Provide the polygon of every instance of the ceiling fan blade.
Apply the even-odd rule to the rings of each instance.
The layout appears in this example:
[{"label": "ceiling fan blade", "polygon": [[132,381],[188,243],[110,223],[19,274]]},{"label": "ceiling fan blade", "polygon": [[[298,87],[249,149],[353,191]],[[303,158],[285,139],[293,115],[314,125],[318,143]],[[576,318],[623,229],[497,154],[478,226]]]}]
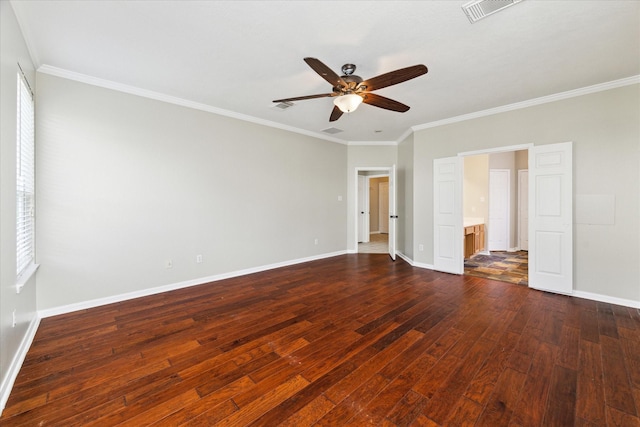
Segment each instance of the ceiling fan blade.
[{"label": "ceiling fan blade", "polygon": [[315,58],[308,57],[303,59],[311,68],[334,87],[347,86],[346,82],[337,74],[333,71],[327,66],[319,60]]},{"label": "ceiling fan blade", "polygon": [[343,112],[336,106],[335,105],[331,113],[329,121],[332,122],[337,120],[342,116]]},{"label": "ceiling fan blade", "polygon": [[377,76],[362,82],[359,86],[366,86],[366,91],[372,91],[393,85],[415,78],[428,72],[427,66],[421,64],[397,70]]},{"label": "ceiling fan blade", "polygon": [[389,110],[400,112],[404,112],[409,111],[410,107],[397,101],[376,94],[370,93],[366,93],[363,97],[363,102],[370,105]]},{"label": "ceiling fan blade", "polygon": [[310,95],[298,97],[282,99],[280,99],[272,101],[273,102],[287,102],[303,100],[319,98],[326,97],[331,97],[336,96],[336,92],[332,93],[320,94],[313,95]]}]

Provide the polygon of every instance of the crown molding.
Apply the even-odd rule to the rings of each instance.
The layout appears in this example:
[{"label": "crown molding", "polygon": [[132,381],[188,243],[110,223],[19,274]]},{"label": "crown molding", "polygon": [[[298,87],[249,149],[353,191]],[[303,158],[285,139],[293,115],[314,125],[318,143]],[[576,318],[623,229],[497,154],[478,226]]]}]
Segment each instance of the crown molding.
[{"label": "crown molding", "polygon": [[630,77],[577,89],[520,102],[480,111],[427,123],[411,127],[414,132],[417,131],[441,126],[492,115],[530,107],[594,93],[640,83],[640,75]]},{"label": "crown molding", "polygon": [[353,146],[397,146],[399,142],[395,141],[349,141],[346,145]]},{"label": "crown molding", "polygon": [[28,52],[31,60],[35,68],[36,68],[40,65],[38,53],[34,45],[31,41],[32,40],[30,28],[27,23],[22,17],[22,13],[20,9],[21,3],[14,0],[10,0],[9,3],[13,12],[19,27]]},{"label": "crown molding", "polygon": [[397,146],[411,134],[418,131],[516,110],[617,88],[640,83],[640,75],[633,76],[621,79],[524,101],[444,119],[413,126],[406,131],[396,141],[349,141],[267,120],[261,119],[251,116],[176,97],[78,73],[44,64],[36,70],[42,73],[139,96],[211,113],[256,124],[300,134],[319,139],[350,146]]},{"label": "crown molding", "polygon": [[348,145],[347,141],[322,134],[297,128],[239,113],[184,99],[107,80],[59,68],[44,64],[37,69],[38,72],[79,82],[91,85],[168,103],[194,109],[265,126],[279,129],[341,144]]}]

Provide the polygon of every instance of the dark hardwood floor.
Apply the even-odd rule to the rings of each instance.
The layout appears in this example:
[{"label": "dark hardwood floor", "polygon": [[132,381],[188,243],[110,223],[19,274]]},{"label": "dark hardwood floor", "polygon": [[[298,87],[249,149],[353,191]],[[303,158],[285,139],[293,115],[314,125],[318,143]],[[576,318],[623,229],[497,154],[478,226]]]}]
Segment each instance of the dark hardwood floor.
[{"label": "dark hardwood floor", "polygon": [[468,276],[454,276],[412,267],[403,261],[391,262],[387,255],[361,254],[341,256],[43,319],[0,421],[1,426],[224,425],[412,426],[459,425],[496,426],[638,426],[640,406],[640,315],[636,309],[534,291],[522,286]]}]

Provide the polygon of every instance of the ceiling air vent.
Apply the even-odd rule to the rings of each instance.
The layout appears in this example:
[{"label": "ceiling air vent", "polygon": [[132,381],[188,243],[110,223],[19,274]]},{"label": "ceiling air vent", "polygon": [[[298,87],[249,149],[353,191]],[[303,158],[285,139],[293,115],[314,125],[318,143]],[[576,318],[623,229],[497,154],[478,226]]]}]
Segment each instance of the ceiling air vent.
[{"label": "ceiling air vent", "polygon": [[462,8],[471,23],[473,23],[481,19],[522,1],[523,0],[474,0],[462,6]]},{"label": "ceiling air vent", "polygon": [[271,108],[278,110],[285,110],[295,105],[294,104],[293,102],[288,102],[284,101],[286,102],[280,102],[276,104],[271,106]]},{"label": "ceiling air vent", "polygon": [[328,128],[321,131],[328,134],[336,134],[344,131],[342,130],[334,127],[330,127],[332,128]]}]

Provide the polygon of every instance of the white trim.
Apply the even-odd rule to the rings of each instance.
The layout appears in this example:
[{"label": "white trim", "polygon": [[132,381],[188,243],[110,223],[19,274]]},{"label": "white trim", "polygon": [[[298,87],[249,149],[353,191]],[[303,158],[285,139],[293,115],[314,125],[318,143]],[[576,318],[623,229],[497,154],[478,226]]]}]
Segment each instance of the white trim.
[{"label": "white trim", "polygon": [[24,286],[31,278],[35,274],[39,267],[39,264],[31,263],[21,274],[16,281],[16,294],[20,294],[21,290]]},{"label": "white trim", "polygon": [[1,415],[7,402],[16,379],[28,352],[35,337],[41,319],[37,314],[30,323],[28,328],[8,368],[5,376],[0,387],[0,415]]},{"label": "white trim", "polygon": [[[413,266],[415,267],[437,271],[434,269],[434,265],[430,264],[414,262]],[[440,272],[438,273],[447,274],[451,274],[449,273]]]},{"label": "white trim", "polygon": [[346,251],[335,252],[281,262],[242,270],[189,280],[172,284],[106,297],[37,311],[40,317],[44,318],[119,302],[189,287],[227,279],[283,267],[322,259],[346,254]]},{"label": "white trim", "polygon": [[571,296],[595,301],[624,306],[640,309],[640,301],[633,300],[620,298],[599,294],[581,291],[574,290]]},{"label": "white trim", "polygon": [[407,138],[414,132],[412,128],[409,128],[400,136],[396,142],[396,145],[398,145]]},{"label": "white trim", "polygon": [[391,172],[392,167],[354,167],[354,176],[355,186],[354,190],[355,200],[355,205],[353,213],[354,223],[354,227],[355,231],[353,235],[351,240],[347,242],[349,247],[349,243],[353,244],[354,252],[349,251],[348,249],[347,253],[358,253],[358,218],[359,214],[358,207],[358,186],[359,188],[358,178],[359,172],[376,171],[386,171],[386,174],[376,174],[375,177],[389,176]]},{"label": "white trim", "polygon": [[323,133],[313,132],[227,110],[135,87],[43,64],[38,67],[38,72],[135,95],[208,112],[257,124],[280,129],[321,139],[345,145],[380,146],[397,146],[413,132],[459,122],[548,103],[589,94],[640,83],[640,74],[625,78],[528,100],[462,115],[413,126],[408,129],[395,141],[347,141],[329,136]]},{"label": "white trim", "polygon": [[402,259],[406,262],[412,266],[415,266],[414,261],[410,258],[404,254],[398,251],[396,253],[398,257]]},{"label": "white trim", "polygon": [[283,130],[333,142],[346,145],[346,141],[323,134],[324,133],[313,132],[271,121],[262,119],[247,115],[180,98],[120,83],[98,78],[83,74],[62,69],[44,64],[37,69],[38,72],[87,84],[164,102],[232,118]]},{"label": "white trim", "polygon": [[522,144],[509,146],[497,147],[458,153],[457,156],[473,156],[487,154],[494,154],[499,153],[516,151],[527,150],[535,145],[532,143],[528,143],[526,144]]},{"label": "white trim", "polygon": [[397,146],[399,142],[395,141],[350,141],[345,144],[352,146]]},{"label": "white trim", "polygon": [[[572,294],[568,295],[572,297],[579,298],[618,305],[625,306],[633,308],[640,309],[640,301],[636,301],[628,299],[614,297],[582,291],[578,291],[574,290]],[[397,255],[411,265],[415,267],[433,270],[433,265],[415,262],[411,259],[402,253],[398,252]],[[549,292],[544,290],[541,292]],[[532,290],[536,289],[530,288]]]},{"label": "white trim", "polygon": [[640,75],[629,77],[609,82],[602,83],[586,87],[572,90],[515,103],[462,115],[414,126],[410,129],[417,131],[460,122],[525,108],[585,95],[640,83]]},{"label": "white trim", "polygon": [[22,38],[24,41],[28,51],[31,61],[36,68],[39,64],[39,57],[38,52],[34,45],[31,41],[33,38],[30,29],[25,20],[23,20],[21,15],[16,8],[21,2],[14,0],[9,1],[9,5],[10,4],[21,32],[22,34]]},{"label": "white trim", "polygon": [[434,270],[434,266],[430,264],[420,263],[416,262],[403,253],[399,252],[396,252],[399,257],[414,267],[432,270]]}]

